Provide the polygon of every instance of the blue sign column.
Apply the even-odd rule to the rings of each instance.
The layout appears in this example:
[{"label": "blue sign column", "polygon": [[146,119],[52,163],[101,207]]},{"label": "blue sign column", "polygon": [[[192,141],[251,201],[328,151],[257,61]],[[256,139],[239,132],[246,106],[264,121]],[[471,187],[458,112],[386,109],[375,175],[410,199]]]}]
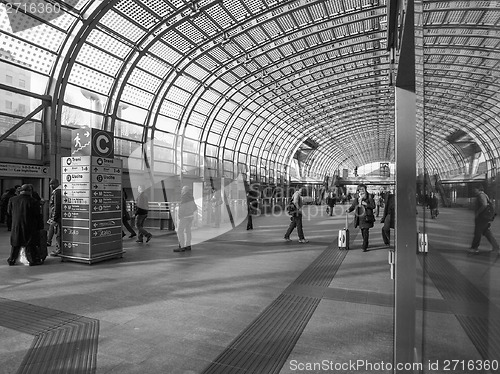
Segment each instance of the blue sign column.
[{"label": "blue sign column", "polygon": [[71,157],[63,157],[61,162],[62,166],[62,253],[60,257],[64,260],[92,263],[115,257],[122,257],[123,253],[122,238],[122,161],[114,158],[114,141],[112,133],[96,129],[84,128],[72,131],[72,146]]}]

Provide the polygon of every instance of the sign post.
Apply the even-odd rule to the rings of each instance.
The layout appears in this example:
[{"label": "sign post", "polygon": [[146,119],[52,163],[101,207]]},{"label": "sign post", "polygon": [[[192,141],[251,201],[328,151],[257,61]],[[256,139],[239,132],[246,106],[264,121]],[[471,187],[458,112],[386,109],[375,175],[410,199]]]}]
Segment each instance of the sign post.
[{"label": "sign post", "polygon": [[85,128],[72,130],[72,144],[71,157],[62,157],[61,163],[62,173],[61,179],[62,191],[62,244],[60,257],[64,260],[92,263],[112,258],[123,256],[122,235],[122,161],[114,158],[114,139],[112,133],[96,129]]}]

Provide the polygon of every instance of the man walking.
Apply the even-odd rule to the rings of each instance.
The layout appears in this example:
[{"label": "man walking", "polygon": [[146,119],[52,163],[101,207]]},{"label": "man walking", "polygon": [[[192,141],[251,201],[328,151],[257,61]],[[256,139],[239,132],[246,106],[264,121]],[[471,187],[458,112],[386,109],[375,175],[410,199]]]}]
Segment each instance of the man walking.
[{"label": "man walking", "polygon": [[152,237],[151,233],[144,229],[144,223],[148,215],[148,210],[149,200],[147,195],[145,192],[145,188],[143,185],[139,185],[138,188],[139,195],[137,196],[136,203],[136,226],[139,233],[138,238],[135,242],[143,243],[143,238],[146,237],[146,243],[150,241]]},{"label": "man walking", "polygon": [[469,253],[475,254],[479,252],[478,246],[479,247],[482,235],[485,236],[492,246],[492,251],[499,251],[500,247],[492,233],[490,229],[491,225],[490,218],[485,214],[488,206],[489,198],[485,193],[482,185],[479,185],[474,188],[474,194],[476,195],[475,210],[475,221],[474,234],[471,246]]},{"label": "man walking", "polygon": [[297,232],[299,239],[299,243],[308,243],[309,241],[305,239],[303,231],[302,216],[303,199],[302,198],[302,188],[300,188],[292,195],[292,201],[295,206],[295,211],[290,219],[291,222],[286,233],[285,234],[284,239],[287,241],[291,241],[290,236],[295,227],[297,228]]}]

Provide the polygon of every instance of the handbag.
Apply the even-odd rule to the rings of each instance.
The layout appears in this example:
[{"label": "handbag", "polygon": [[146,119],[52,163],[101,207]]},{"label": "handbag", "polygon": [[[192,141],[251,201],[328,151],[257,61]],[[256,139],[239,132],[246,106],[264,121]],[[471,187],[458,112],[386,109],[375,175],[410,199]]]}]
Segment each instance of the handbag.
[{"label": "handbag", "polygon": [[365,211],[365,222],[370,223],[374,223],[375,221],[375,217],[373,213],[373,209],[369,208],[366,208]]}]

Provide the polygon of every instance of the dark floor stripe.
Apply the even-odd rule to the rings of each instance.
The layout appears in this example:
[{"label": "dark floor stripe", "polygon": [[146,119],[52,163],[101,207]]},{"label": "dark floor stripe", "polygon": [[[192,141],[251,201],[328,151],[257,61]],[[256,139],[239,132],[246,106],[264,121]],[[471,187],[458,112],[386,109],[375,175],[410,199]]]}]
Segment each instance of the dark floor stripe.
[{"label": "dark floor stripe", "polygon": [[[300,274],[298,278],[245,329],[229,345],[211,364],[206,367],[202,374],[222,374],[243,373],[268,374],[279,373],[287,358],[293,349],[304,329],[322,298],[322,293],[331,282],[348,251],[339,251],[332,244]],[[318,294],[300,295],[293,293],[302,286],[312,286],[322,290]]]},{"label": "dark floor stripe", "polygon": [[69,374],[92,374],[96,372],[96,361],[98,345],[99,321],[73,314],[6,299],[0,298],[0,326],[35,336],[31,346],[20,365],[17,374]]},{"label": "dark floor stripe", "polygon": [[484,360],[497,360],[500,356],[500,309],[495,305],[471,282],[460,272],[445,258],[435,250],[424,256],[419,257],[424,268],[458,320],[464,330],[481,355]]},{"label": "dark floor stripe", "polygon": [[293,285],[300,284],[323,287],[328,287],[343,261],[348,251],[342,250],[338,250],[334,244],[330,244],[327,249],[320,254],[316,260],[311,263],[307,269],[292,283]]},{"label": "dark floor stripe", "polygon": [[488,305],[489,301],[485,295],[447,260],[440,254],[435,251],[424,256],[423,264],[425,269],[430,276],[433,282],[445,299],[462,301],[466,304],[471,301],[476,303]]}]

